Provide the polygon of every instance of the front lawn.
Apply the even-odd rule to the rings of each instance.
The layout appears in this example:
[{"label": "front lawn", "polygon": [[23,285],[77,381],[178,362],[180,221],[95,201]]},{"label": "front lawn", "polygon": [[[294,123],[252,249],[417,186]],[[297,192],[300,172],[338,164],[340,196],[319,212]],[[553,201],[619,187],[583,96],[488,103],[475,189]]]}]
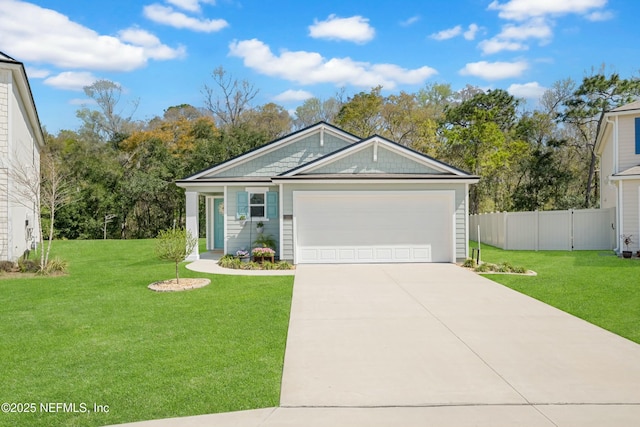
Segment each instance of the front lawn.
[{"label": "front lawn", "polygon": [[[516,266],[521,266],[539,273],[536,277],[505,275],[485,275],[490,279],[549,304],[640,344],[640,260],[619,258],[611,251],[506,251],[486,245],[482,245],[482,260],[496,264],[507,261]],[[471,242],[471,247],[477,247],[476,242]]]},{"label": "front lawn", "polygon": [[[181,266],[181,277],[208,277],[213,283],[203,288],[184,292],[156,293],[147,289],[148,283],[174,277],[174,265],[155,259],[153,240],[133,241],[55,241],[54,253],[69,261],[70,269],[68,276],[13,279],[0,279],[0,338],[0,369],[1,375],[0,402],[14,402],[13,409],[29,413],[0,413],[0,425],[93,426],[142,420],[278,406],[293,281],[293,277],[272,277],[216,276],[192,272]],[[93,413],[94,404],[108,407],[108,413]]]}]

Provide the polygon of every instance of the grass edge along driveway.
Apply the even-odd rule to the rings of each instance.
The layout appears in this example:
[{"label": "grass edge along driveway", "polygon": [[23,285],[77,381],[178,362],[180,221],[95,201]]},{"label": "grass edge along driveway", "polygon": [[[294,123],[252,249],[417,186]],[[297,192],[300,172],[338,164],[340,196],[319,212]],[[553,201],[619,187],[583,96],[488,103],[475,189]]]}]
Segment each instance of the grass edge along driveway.
[{"label": "grass edge along driveway", "polygon": [[[174,265],[155,258],[153,240],[106,241],[55,241],[54,253],[70,262],[68,276],[13,279],[0,279],[0,338],[0,371],[2,375],[0,402],[13,402],[18,412],[0,413],[0,426],[30,425],[55,426],[91,426],[274,406],[278,404],[291,300],[293,277],[214,276],[190,271],[180,266],[181,277],[208,277],[213,283],[203,288],[184,292],[156,293],[145,288],[149,283],[174,277]],[[109,409],[93,413],[94,404]]]},{"label": "grass edge along driveway", "polygon": [[[620,259],[611,251],[506,251],[487,245],[481,244],[482,261],[494,263],[510,262],[513,266],[521,266],[538,273],[536,277],[508,275],[484,275],[492,280],[592,323],[635,342],[640,344],[640,259]],[[470,247],[477,247],[477,242],[470,242]]]}]

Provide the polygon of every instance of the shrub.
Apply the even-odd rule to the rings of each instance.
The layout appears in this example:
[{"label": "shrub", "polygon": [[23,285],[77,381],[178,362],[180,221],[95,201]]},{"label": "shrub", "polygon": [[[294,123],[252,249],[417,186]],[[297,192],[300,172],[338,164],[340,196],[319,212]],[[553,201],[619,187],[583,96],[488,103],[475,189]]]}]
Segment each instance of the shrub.
[{"label": "shrub", "polygon": [[218,265],[224,268],[239,269],[243,268],[242,267],[242,261],[238,258],[237,258],[232,255],[225,255],[218,261]]},{"label": "shrub", "polygon": [[261,268],[264,270],[275,270],[276,268],[276,264],[269,261],[266,261],[261,264]]},{"label": "shrub", "polygon": [[7,272],[13,272],[16,267],[15,263],[14,263],[11,261],[0,261],[0,271]]},{"label": "shrub", "polygon": [[492,271],[491,268],[491,264],[487,263],[483,263],[479,265],[475,268],[476,273],[477,272],[488,272]]},{"label": "shrub", "polygon": [[40,271],[40,264],[33,260],[23,259],[22,258],[18,260],[18,268],[21,273],[36,273]]},{"label": "shrub", "polygon": [[464,261],[463,266],[463,267],[470,268],[476,268],[477,266],[477,264],[475,260],[470,258],[468,258]]},{"label": "shrub", "polygon": [[66,273],[68,268],[68,262],[60,258],[56,257],[48,261],[44,271],[48,274],[55,273]]},{"label": "shrub", "polygon": [[245,270],[260,270],[261,268],[261,264],[252,261],[247,263],[242,263],[242,267],[241,268]]},{"label": "shrub", "polygon": [[277,264],[277,269],[280,270],[291,270],[293,267],[289,262],[285,261],[279,261]]}]

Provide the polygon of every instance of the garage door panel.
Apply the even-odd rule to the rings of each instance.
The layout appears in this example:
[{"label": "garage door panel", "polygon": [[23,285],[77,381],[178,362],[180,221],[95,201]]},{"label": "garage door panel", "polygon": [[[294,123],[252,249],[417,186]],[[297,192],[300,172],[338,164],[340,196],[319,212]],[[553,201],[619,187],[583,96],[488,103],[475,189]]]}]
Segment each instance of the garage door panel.
[{"label": "garage door panel", "polygon": [[432,259],[430,245],[422,247],[360,247],[340,248],[334,247],[328,248],[312,247],[304,248],[299,251],[300,257],[299,263],[372,263],[377,262],[381,263],[392,262],[431,262],[438,261]]},{"label": "garage door panel", "polygon": [[306,192],[302,195],[294,194],[294,214],[296,221],[297,263],[398,262],[450,262],[453,242],[453,201],[450,192],[415,191],[417,192]]}]

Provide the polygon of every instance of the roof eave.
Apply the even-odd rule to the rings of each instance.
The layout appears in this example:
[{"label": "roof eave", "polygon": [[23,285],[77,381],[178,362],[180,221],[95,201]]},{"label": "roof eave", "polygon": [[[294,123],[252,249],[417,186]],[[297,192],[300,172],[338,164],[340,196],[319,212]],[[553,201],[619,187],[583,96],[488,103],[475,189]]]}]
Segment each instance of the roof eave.
[{"label": "roof eave", "polygon": [[23,63],[13,59],[4,53],[3,55],[13,60],[0,59],[0,63],[6,64],[7,68],[11,69],[12,73],[14,76],[13,81],[18,85],[18,90],[21,95],[23,102],[30,107],[26,109],[27,116],[34,133],[35,138],[39,148],[43,148],[45,144],[44,135],[40,122],[39,117],[26,71]]}]

